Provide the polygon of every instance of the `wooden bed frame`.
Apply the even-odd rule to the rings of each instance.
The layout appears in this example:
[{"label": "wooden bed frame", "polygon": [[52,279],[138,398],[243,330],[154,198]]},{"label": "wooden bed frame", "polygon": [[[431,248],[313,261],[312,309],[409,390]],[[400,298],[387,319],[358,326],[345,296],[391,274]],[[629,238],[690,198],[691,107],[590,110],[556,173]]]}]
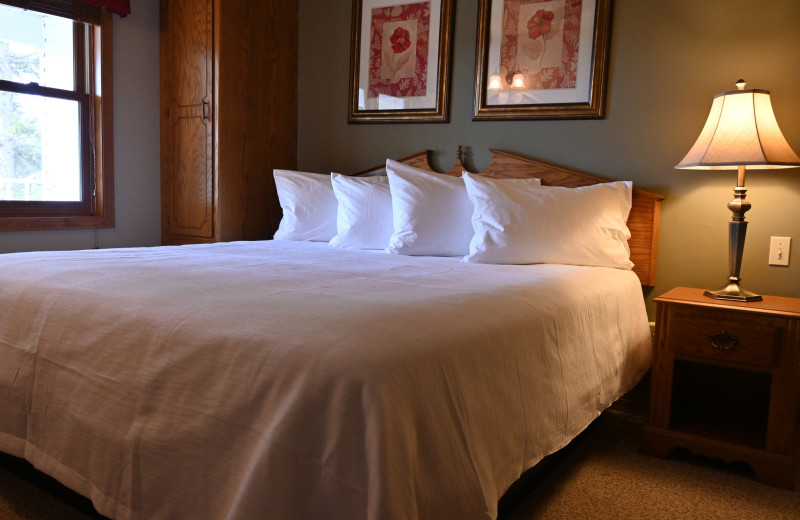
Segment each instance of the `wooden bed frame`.
[{"label": "wooden bed frame", "polygon": [[[632,207],[627,223],[631,233],[629,242],[631,260],[634,264],[633,270],[639,278],[643,286],[654,286],[655,281],[660,210],[660,204],[664,197],[661,195],[633,188]],[[483,172],[472,172],[494,178],[540,178],[543,185],[576,187],[606,182],[610,180],[605,178],[570,169],[502,150],[490,149],[493,155],[489,165]],[[424,150],[396,160],[412,166],[434,172],[457,176],[461,176],[463,171],[470,171],[463,163],[462,147],[458,145],[457,160],[453,167],[445,172],[438,172],[430,163],[430,150]],[[352,174],[357,176],[374,174],[386,169],[384,164]]]}]

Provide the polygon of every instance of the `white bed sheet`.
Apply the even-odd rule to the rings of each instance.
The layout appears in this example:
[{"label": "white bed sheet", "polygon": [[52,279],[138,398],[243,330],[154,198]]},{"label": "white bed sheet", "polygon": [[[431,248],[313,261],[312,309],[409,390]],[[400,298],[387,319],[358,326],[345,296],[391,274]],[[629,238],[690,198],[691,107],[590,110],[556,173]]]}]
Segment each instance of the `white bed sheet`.
[{"label": "white bed sheet", "polygon": [[323,244],[277,241],[188,246],[0,255],[0,450],[29,460],[38,468],[91,499],[100,512],[115,519],[408,519],[495,519],[498,498],[525,469],[566,444],[647,371],[651,357],[650,335],[640,284],[633,272],[616,269],[557,265],[513,266],[466,264],[451,258],[413,257],[328,248]]}]

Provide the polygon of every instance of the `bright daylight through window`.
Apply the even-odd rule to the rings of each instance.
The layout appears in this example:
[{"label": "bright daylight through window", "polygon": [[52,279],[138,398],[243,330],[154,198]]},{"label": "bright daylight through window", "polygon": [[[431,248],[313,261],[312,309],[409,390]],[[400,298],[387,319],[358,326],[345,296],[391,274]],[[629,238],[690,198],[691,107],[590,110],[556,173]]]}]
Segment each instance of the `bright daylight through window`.
[{"label": "bright daylight through window", "polygon": [[[71,201],[80,200],[80,158],[78,152],[79,117],[77,102],[50,97],[5,92],[0,100],[3,119],[3,139],[0,143],[0,196],[2,200]],[[0,45],[0,78],[25,84],[30,83],[73,90],[72,20],[0,6],[0,33],[5,39]]]},{"label": "bright daylight through window", "polygon": [[10,6],[0,0],[0,142],[0,230],[17,229],[57,229],[113,226],[110,98],[110,91],[103,92],[103,68],[110,67],[110,52],[103,52],[101,36],[110,40],[110,21],[100,22],[108,15],[95,8],[62,9],[63,2],[42,2],[42,12]]}]

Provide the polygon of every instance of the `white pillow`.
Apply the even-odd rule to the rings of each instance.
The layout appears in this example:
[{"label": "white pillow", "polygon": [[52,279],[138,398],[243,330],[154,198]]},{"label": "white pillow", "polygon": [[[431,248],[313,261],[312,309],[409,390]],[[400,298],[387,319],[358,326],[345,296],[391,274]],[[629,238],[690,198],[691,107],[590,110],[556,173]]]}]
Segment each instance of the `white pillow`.
[{"label": "white pillow", "polygon": [[273,172],[279,201],[283,214],[279,227],[274,236],[275,239],[307,241],[328,241],[337,233],[336,222],[338,203],[332,188],[330,175],[275,169]]},{"label": "white pillow", "polygon": [[389,159],[386,163],[386,169],[391,189],[394,230],[386,250],[391,253],[406,255],[451,256],[462,256],[467,254],[473,231],[471,222],[472,206],[467,194],[463,179],[444,174],[439,174],[416,168]]},{"label": "white pillow", "polygon": [[518,264],[549,263],[612,267],[626,269],[632,268],[628,243],[630,232],[626,224],[632,201],[632,183],[627,181],[605,183],[575,188],[555,187],[533,188],[506,181],[494,181],[465,173],[464,178],[468,194],[474,206],[472,221],[475,233],[464,261],[477,263]]},{"label": "white pillow", "polygon": [[392,203],[387,176],[355,177],[331,173],[334,194],[338,200],[337,233],[329,242],[330,247],[353,249],[385,249],[392,233]]}]

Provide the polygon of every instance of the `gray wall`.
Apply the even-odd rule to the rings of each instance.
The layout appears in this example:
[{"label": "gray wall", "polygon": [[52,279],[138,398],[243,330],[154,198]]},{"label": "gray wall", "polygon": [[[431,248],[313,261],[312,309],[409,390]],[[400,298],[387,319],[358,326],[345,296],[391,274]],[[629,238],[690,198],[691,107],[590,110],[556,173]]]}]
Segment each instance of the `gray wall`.
[{"label": "gray wall", "polygon": [[159,81],[158,4],[157,0],[131,0],[132,15],[121,19],[115,15],[113,20],[114,54],[114,130],[116,227],[112,229],[63,231],[0,232],[0,253],[23,251],[93,248],[96,242],[101,247],[147,246],[160,244],[160,200]]},{"label": "gray wall", "polygon": [[[727,280],[727,203],[732,197],[736,172],[683,171],[674,169],[697,137],[705,121],[715,92],[732,89],[738,78],[747,79],[749,87],[771,90],[774,109],[787,141],[800,152],[800,1],[772,0],[754,5],[750,0],[615,0],[613,16],[608,111],[606,120],[472,122],[472,111],[478,0],[456,0],[450,122],[446,124],[347,124],[351,0],[300,0],[299,120],[298,167],[310,171],[353,171],[426,148],[433,149],[435,166],[445,170],[454,164],[456,145],[467,146],[469,166],[479,170],[489,163],[488,147],[508,150],[615,179],[629,179],[642,188],[664,194],[656,287],[647,291],[649,309],[652,317],[652,297],[678,285],[718,289]],[[749,226],[742,275],[745,287],[757,292],[800,297],[800,169],[752,172],[747,176],[748,196],[754,206],[747,216]],[[767,266],[769,235],[793,237],[791,265],[787,268]]]}]

